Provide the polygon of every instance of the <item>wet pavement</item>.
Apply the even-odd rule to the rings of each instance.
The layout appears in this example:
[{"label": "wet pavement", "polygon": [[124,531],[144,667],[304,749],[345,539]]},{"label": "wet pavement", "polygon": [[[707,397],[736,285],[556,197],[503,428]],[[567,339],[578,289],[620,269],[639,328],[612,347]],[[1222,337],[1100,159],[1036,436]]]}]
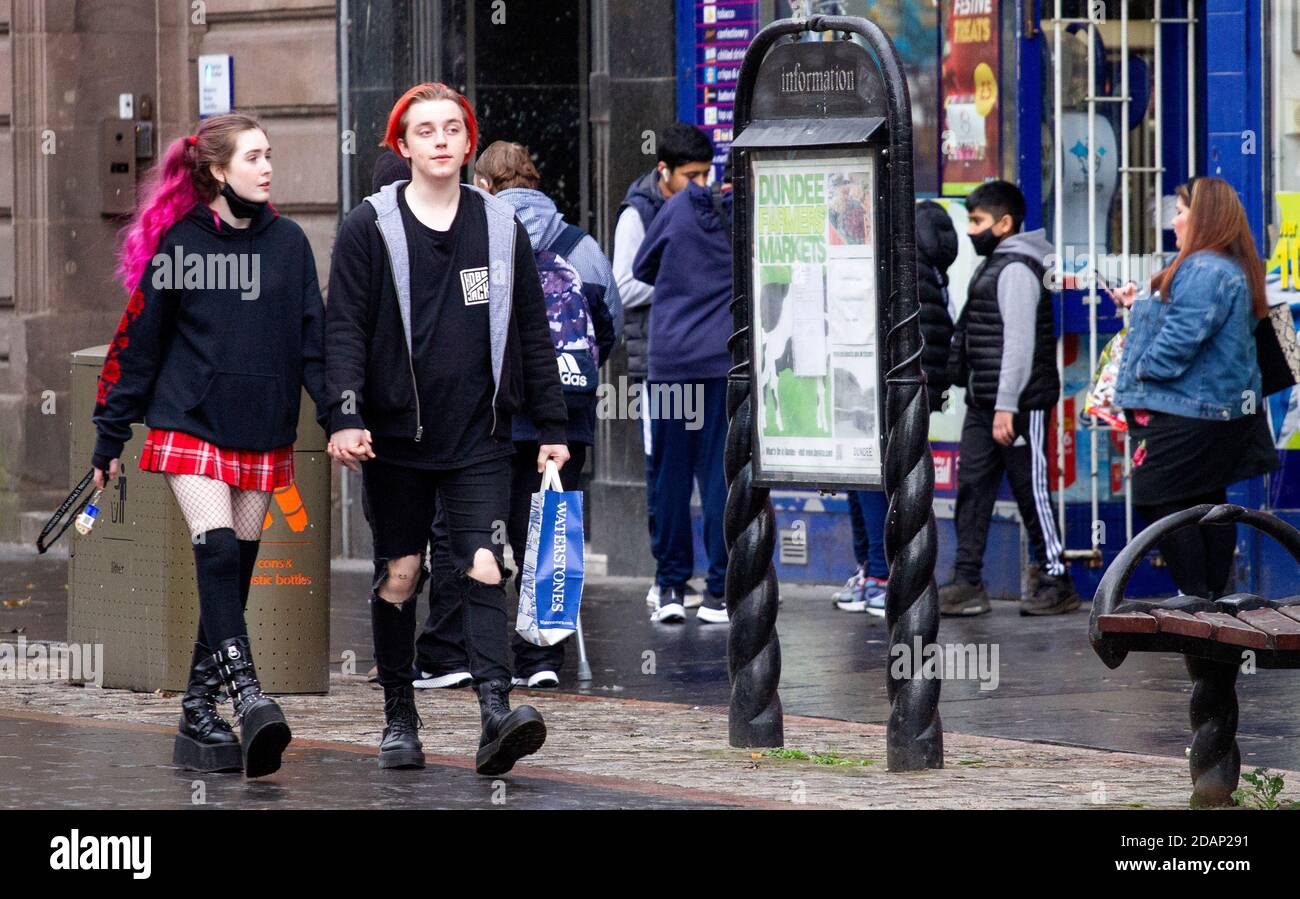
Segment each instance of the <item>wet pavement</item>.
[{"label": "wet pavement", "polygon": [[[981,644],[998,652],[996,689],[982,690],[979,679],[945,681],[942,705],[949,783],[894,797],[896,778],[879,779],[884,761],[886,634],[881,620],[833,610],[827,588],[786,586],[778,625],[782,646],[786,745],[805,749],[848,748],[869,764],[833,788],[823,775],[808,802],[844,808],[919,801],[947,807],[991,804],[968,793],[987,775],[1000,807],[1077,801],[1099,782],[1145,806],[1185,801],[1188,683],[1180,656],[1133,654],[1117,672],[1103,667],[1087,646],[1085,611],[1057,618],[1021,618],[1012,603],[995,602],[991,616],[942,622],[939,642]],[[583,618],[594,680],[582,686],[576,682],[576,651],[570,640],[560,692],[520,691],[556,724],[544,753],[508,777],[509,807],[713,807],[790,802],[790,774],[726,746],[726,626],[689,621],[679,626],[650,624],[644,605],[645,581],[603,577],[587,583]],[[260,784],[221,774],[202,778],[207,805],[347,808],[392,805],[448,808],[493,806],[493,783],[473,775],[471,761],[478,716],[469,691],[421,691],[430,767],[413,777],[377,770],[373,750],[382,722],[377,688],[335,673],[329,696],[285,698],[297,734],[281,773]],[[185,807],[193,804],[192,777],[168,766],[176,698],[52,684],[0,692],[0,807],[30,802],[34,789],[46,805]],[[1300,744],[1292,706],[1300,672],[1265,671],[1239,678],[1242,767],[1300,768]],[[0,558],[0,642],[64,638],[66,559]],[[371,665],[366,566],[346,564],[333,570],[332,657],[355,652],[359,672]],[[663,777],[653,767],[676,754],[691,772]],[[1161,757],[1089,753],[1084,747]],[[669,716],[675,730],[659,732]]]},{"label": "wet pavement", "polygon": [[[1188,720],[1190,684],[1180,655],[1134,653],[1114,672],[1099,662],[1087,641],[1087,604],[1074,614],[1042,618],[1020,617],[1016,603],[995,600],[991,614],[971,619],[941,619],[939,643],[988,645],[998,650],[997,688],[985,690],[978,679],[946,680],[939,711],[946,731],[1184,758],[1191,735]],[[725,626],[697,622],[692,611],[683,625],[651,624],[643,604],[648,581],[605,577],[584,587],[583,622],[593,679],[589,686],[577,683],[576,649],[570,639],[559,689],[579,693],[722,707],[729,703]],[[780,693],[785,713],[884,724],[890,715],[885,683],[889,638],[882,619],[835,610],[829,599],[834,587],[783,586],[777,625],[783,659]],[[1300,686],[1300,671],[1261,671],[1239,677],[1240,726],[1238,739],[1244,766],[1300,767],[1300,717],[1292,711]],[[363,599],[369,583],[365,572],[334,571],[332,653],[336,659],[348,648],[371,664],[369,621]]]},{"label": "wet pavement", "polygon": [[[721,808],[723,803],[660,796],[631,789],[530,774],[512,774],[508,780],[477,777],[466,758],[457,764],[430,764],[423,770],[382,771],[377,766],[373,748],[297,740],[288,748],[280,773],[251,782],[239,774],[196,774],[168,766],[172,742],[171,729],[146,725],[112,727],[82,720],[53,721],[0,715],[0,760],[0,808],[136,808],[167,809],[201,807],[256,809],[386,809],[396,807],[431,809],[495,808],[536,809]],[[20,743],[25,748],[21,754],[11,754]]]}]

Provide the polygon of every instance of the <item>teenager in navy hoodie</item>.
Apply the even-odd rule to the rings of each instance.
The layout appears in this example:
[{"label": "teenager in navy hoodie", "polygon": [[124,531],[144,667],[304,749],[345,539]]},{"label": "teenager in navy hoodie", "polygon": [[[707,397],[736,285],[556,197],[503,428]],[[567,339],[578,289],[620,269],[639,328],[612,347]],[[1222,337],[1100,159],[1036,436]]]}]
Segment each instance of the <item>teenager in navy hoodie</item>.
[{"label": "teenager in navy hoodie", "polygon": [[705,597],[696,615],[701,622],[727,622],[724,594],[727,552],[722,530],[726,492],[723,459],[727,422],[724,390],[731,359],[726,345],[733,328],[729,306],[732,295],[731,191],[692,183],[667,201],[651,225],[632,268],[637,279],[654,285],[649,330],[647,391],[643,401],[649,408],[656,479],[654,497],[656,582],[661,590],[650,620],[667,623],[685,620],[685,587],[693,572],[693,541],[690,508],[693,481],[698,483],[703,509],[703,538],[709,561]]},{"label": "teenager in navy hoodie", "polygon": [[[638,279],[633,272],[633,265],[651,224],[667,200],[691,183],[706,184],[713,157],[713,147],[704,133],[689,123],[674,122],[657,134],[657,166],[638,178],[630,185],[617,213],[612,263],[612,268],[624,310],[624,327],[627,350],[627,372],[630,379],[643,386],[648,370],[647,351],[650,310],[653,297],[653,286]],[[645,457],[647,523],[653,546],[655,530],[654,509],[654,487],[656,476],[649,419],[643,418],[642,438]],[[686,590],[686,608],[698,607],[703,598],[688,583]],[[647,592],[646,603],[651,610],[657,607],[660,587],[655,582]]]}]

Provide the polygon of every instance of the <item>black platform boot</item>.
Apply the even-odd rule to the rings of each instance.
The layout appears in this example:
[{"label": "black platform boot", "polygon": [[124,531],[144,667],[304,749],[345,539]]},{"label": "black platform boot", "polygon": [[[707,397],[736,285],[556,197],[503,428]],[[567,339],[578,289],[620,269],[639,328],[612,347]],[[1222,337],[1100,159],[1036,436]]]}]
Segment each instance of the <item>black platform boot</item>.
[{"label": "black platform boot", "polygon": [[282,751],[291,740],[291,731],[278,704],[262,693],[253,664],[249,638],[244,634],[222,642],[213,657],[235,709],[236,719],[240,725],[244,770],[247,777],[253,778],[271,774],[280,768]]},{"label": "black platform boot", "polygon": [[222,679],[211,650],[196,641],[187,691],[182,698],[182,714],[179,725],[179,731],[174,741],[173,764],[184,769],[207,773],[243,770],[243,758],[239,739],[216,709],[222,683]]},{"label": "black platform boot", "polygon": [[479,775],[494,776],[508,772],[520,758],[538,752],[546,739],[546,728],[541,714],[531,706],[524,705],[512,711],[509,705],[510,682],[506,680],[491,680],[476,686],[480,704],[482,724],[480,747],[476,756],[476,770]]},{"label": "black platform boot", "polygon": [[379,756],[379,767],[384,769],[397,768],[424,768],[425,760],[417,733],[422,724],[415,704],[413,687],[407,686],[385,687],[385,712],[386,726],[383,733]]}]

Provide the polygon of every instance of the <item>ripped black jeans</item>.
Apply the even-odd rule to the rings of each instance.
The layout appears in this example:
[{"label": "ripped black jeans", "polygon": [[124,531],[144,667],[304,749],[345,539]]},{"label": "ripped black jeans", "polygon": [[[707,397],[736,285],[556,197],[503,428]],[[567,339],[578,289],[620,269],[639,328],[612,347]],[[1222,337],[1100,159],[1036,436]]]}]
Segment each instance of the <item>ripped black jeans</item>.
[{"label": "ripped black jeans", "polygon": [[[511,461],[509,455],[454,469],[421,469],[387,463],[375,458],[362,464],[363,505],[373,533],[375,568],[374,594],[371,599],[376,660],[381,684],[387,687],[409,684],[413,678],[416,600],[428,577],[427,546],[433,518],[440,505],[445,516],[451,560],[456,572],[456,591],[461,603],[464,640],[474,684],[511,677],[508,648],[507,604],[502,557],[510,499]],[[378,592],[388,574],[388,561],[414,555],[420,556],[419,578],[409,599],[399,605],[381,598]],[[489,584],[468,575],[478,549],[489,549],[495,561],[497,577]]]}]

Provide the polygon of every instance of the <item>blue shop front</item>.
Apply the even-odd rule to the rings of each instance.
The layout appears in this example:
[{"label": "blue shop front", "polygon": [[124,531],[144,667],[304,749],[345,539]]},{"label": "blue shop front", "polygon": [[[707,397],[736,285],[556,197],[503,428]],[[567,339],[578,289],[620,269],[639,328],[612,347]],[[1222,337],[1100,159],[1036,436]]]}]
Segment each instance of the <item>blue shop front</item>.
[{"label": "blue shop front", "polygon": [[[695,123],[714,140],[718,177],[730,143],[735,85],[746,46],[763,24],[793,14],[865,15],[888,31],[906,62],[913,113],[917,197],[939,201],[965,234],[964,197],[985,179],[1002,178],[1019,183],[1029,203],[1025,229],[1043,228],[1056,249],[1064,287],[1055,310],[1058,363],[1064,387],[1047,436],[1053,504],[1076,586],[1090,597],[1106,565],[1145,522],[1133,511],[1128,491],[1134,448],[1114,422],[1086,410],[1086,396],[1108,341],[1123,328],[1123,318],[1098,285],[1151,276],[1174,249],[1172,221],[1175,188],[1193,174],[1221,176],[1238,188],[1260,249],[1268,254],[1270,297],[1300,315],[1298,284],[1300,201],[1300,104],[1275,87],[1300,75],[1300,11],[1255,0],[944,0],[936,4],[891,0],[676,0],[678,119]],[[786,582],[839,583],[856,568],[848,496],[791,490],[772,492],[780,529],[778,574]],[[1229,501],[1270,510],[1300,527],[1300,390],[1284,390],[1266,400],[1281,463],[1279,472],[1232,486]],[[953,521],[963,398],[955,387],[943,409],[931,411],[931,431],[940,545],[937,579],[950,579],[955,548]],[[993,595],[1019,596],[1029,552],[1014,501],[1004,481],[995,510],[985,563],[985,579]],[[1300,573],[1281,547],[1243,527],[1238,533],[1237,588],[1275,597],[1300,593]],[[949,273],[950,310],[958,314],[978,259],[966,238]],[[1161,595],[1176,592],[1154,553],[1131,582],[1130,595]]]}]

